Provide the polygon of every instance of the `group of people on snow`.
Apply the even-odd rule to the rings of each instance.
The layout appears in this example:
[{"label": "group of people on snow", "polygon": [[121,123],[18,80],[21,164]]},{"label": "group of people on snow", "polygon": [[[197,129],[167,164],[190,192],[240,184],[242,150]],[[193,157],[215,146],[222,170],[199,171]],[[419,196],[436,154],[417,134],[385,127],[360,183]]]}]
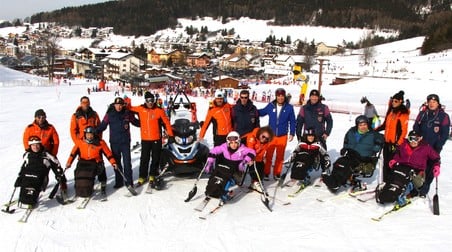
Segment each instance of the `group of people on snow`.
[{"label": "group of people on snow", "polygon": [[[401,205],[406,204],[407,198],[417,196],[425,197],[433,180],[440,172],[440,152],[449,136],[450,118],[440,104],[439,96],[435,94],[428,95],[426,103],[422,105],[412,130],[408,130],[410,105],[405,103],[403,90],[390,97],[388,109],[381,125],[375,124],[375,118],[380,118],[374,106],[364,96],[361,102],[366,104],[364,114],[356,117],[354,126],[346,132],[339,158],[333,164],[328,153],[327,142],[333,127],[333,118],[327,105],[322,103],[322,97],[318,90],[311,90],[307,103],[300,108],[297,117],[283,87],[275,90],[275,99],[259,110],[253,103],[248,90],[241,90],[234,106],[228,103],[223,91],[217,90],[200,130],[198,141],[204,141],[207,129],[212,125],[214,147],[210,151],[203,170],[210,174],[205,195],[228,200],[230,187],[236,184],[242,185],[247,173],[251,178],[250,188],[261,192],[265,191],[262,180],[269,181],[272,174],[274,180],[285,179],[285,174],[290,173],[290,182],[305,186],[310,185],[310,171],[321,168],[322,172],[321,179],[331,192],[337,192],[341,186],[351,185],[354,190],[365,190],[360,178],[372,176],[381,153],[383,158],[382,175],[383,185],[378,188],[377,199],[380,203],[396,202]],[[70,130],[74,145],[64,168],[69,169],[76,158],[78,159],[74,175],[76,196],[89,197],[92,193],[96,175],[101,185],[101,193],[105,194],[107,177],[103,160],[104,155],[115,170],[115,188],[125,186],[136,187],[148,182],[151,187],[162,170],[160,159],[164,136],[168,138],[168,143],[175,142],[174,135],[167,113],[157,103],[155,95],[145,91],[143,105],[133,106],[120,97],[116,97],[101,121],[97,113],[91,108],[89,97],[83,96],[71,119]],[[63,168],[56,157],[58,153],[59,139],[57,131],[46,119],[46,113],[41,109],[37,109],[33,123],[26,127],[23,138],[25,152],[24,163],[14,186],[28,189],[31,182],[35,197],[46,188],[50,169],[54,172],[61,189],[62,197],[66,197],[67,186]],[[134,184],[131,160],[131,145],[130,124],[141,128],[141,154],[138,181]],[[287,143],[293,141],[296,136],[298,143],[289,159],[284,162]],[[109,126],[110,148],[102,138],[102,132]],[[268,115],[268,125],[260,126],[260,118]],[[36,181],[30,182],[29,176],[23,175],[35,173]],[[26,204],[36,204],[36,200],[19,200]],[[283,171],[284,163],[289,169]]]}]

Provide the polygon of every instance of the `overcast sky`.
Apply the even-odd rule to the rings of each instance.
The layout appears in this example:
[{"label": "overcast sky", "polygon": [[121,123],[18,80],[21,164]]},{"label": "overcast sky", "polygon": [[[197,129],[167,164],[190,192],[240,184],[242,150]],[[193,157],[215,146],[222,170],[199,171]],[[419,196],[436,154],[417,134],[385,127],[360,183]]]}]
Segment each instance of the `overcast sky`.
[{"label": "overcast sky", "polygon": [[12,21],[13,19],[18,18],[23,19],[32,15],[33,14],[44,11],[50,11],[60,9],[64,7],[75,6],[79,6],[93,3],[106,2],[109,0],[0,0],[0,20],[8,20]]}]

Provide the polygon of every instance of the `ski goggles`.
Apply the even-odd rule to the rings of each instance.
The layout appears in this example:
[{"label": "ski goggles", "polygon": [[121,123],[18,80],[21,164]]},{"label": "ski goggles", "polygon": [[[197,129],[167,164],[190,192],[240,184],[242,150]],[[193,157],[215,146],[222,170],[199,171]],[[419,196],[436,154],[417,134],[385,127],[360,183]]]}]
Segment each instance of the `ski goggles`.
[{"label": "ski goggles", "polygon": [[439,99],[438,95],[434,94],[429,95],[427,97],[427,101],[433,100],[438,101],[439,101]]},{"label": "ski goggles", "polygon": [[408,141],[411,142],[417,142],[421,140],[421,137],[417,136],[408,136]]},{"label": "ski goggles", "polygon": [[155,102],[155,98],[147,98],[145,99],[146,103],[154,103]]},{"label": "ski goggles", "polygon": [[235,136],[230,136],[225,139],[229,142],[235,142],[239,143],[240,141],[239,137]]},{"label": "ski goggles", "polygon": [[35,144],[41,144],[41,141],[39,137],[30,137],[28,141],[29,146],[30,145]]}]

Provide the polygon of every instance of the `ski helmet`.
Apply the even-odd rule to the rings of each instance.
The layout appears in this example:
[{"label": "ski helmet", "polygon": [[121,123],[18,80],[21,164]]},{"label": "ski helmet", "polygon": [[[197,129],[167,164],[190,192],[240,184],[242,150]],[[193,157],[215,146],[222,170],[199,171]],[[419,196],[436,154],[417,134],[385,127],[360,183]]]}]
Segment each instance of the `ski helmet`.
[{"label": "ski helmet", "polygon": [[84,133],[93,133],[94,135],[95,131],[94,127],[90,126],[89,126],[84,129]]},{"label": "ski helmet", "polygon": [[240,136],[236,131],[232,131],[227,135],[226,139],[228,144],[231,142],[238,142],[240,145]]},{"label": "ski helmet", "polygon": [[365,124],[369,125],[369,122],[367,117],[363,115],[359,115],[355,120],[355,125],[357,126],[362,123],[367,123]]}]

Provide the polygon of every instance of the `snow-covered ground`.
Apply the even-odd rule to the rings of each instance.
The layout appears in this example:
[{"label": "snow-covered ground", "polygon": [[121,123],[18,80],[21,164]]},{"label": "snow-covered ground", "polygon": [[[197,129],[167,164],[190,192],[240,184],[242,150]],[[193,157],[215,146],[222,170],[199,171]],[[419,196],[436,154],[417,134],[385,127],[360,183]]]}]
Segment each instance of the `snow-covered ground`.
[{"label": "snow-covered ground", "polygon": [[[54,183],[52,174],[48,190],[43,194],[41,206],[31,215],[28,224],[17,223],[23,209],[12,215],[2,213],[0,220],[2,243],[2,251],[132,251],[137,250],[172,251],[287,251],[301,249],[312,251],[389,251],[447,251],[451,248],[450,232],[452,225],[452,182],[451,159],[452,144],[448,140],[442,153],[442,166],[438,190],[441,215],[433,216],[429,199],[417,201],[403,211],[386,217],[381,223],[370,220],[392,206],[379,206],[373,201],[362,203],[352,198],[343,198],[321,203],[315,199],[331,195],[325,187],[309,188],[294,200],[287,197],[291,189],[276,190],[278,200],[291,201],[291,205],[283,206],[277,201],[273,206],[273,212],[269,212],[260,201],[260,196],[254,193],[247,194],[235,202],[224,206],[217,214],[206,220],[201,220],[193,209],[201,201],[207,179],[202,179],[198,185],[198,193],[191,202],[184,202],[195,181],[194,179],[168,181],[169,189],[151,194],[142,194],[136,197],[125,197],[126,189],[113,190],[114,178],[111,166],[107,166],[108,182],[108,202],[100,202],[94,199],[85,210],[76,210],[76,204],[61,206],[55,200],[47,201],[47,196]],[[62,163],[66,163],[72,144],[69,132],[70,117],[79,103],[79,98],[96,83],[80,80],[71,81],[71,87],[66,83],[48,86],[12,84],[16,79],[29,80],[37,85],[41,82],[28,75],[14,73],[0,66],[0,158],[3,174],[0,180],[1,202],[7,202],[13,190],[13,185],[19,169],[23,152],[22,136],[25,126],[32,122],[35,110],[42,108],[46,111],[48,119],[58,130],[61,142],[58,157]],[[398,74],[397,78],[378,78],[366,77],[349,84],[333,86],[328,84],[336,76],[332,74],[324,75],[322,91],[330,108],[347,113],[333,113],[334,125],[332,134],[328,140],[329,153],[334,161],[337,157],[346,131],[353,125],[354,117],[364,109],[358,100],[365,95],[376,105],[380,114],[384,114],[388,98],[400,90],[405,90],[405,97],[411,100],[413,115],[429,93],[437,93],[451,115],[452,98],[448,94],[451,89],[449,80],[450,72],[451,52],[426,56],[416,56],[417,52],[405,52],[404,48],[413,48],[413,43],[408,41],[392,52],[392,59],[410,58],[410,75]],[[114,97],[112,91],[90,94],[91,105],[102,117]],[[338,57],[330,59],[332,63],[357,71],[363,71],[356,58]],[[203,98],[196,97],[192,99],[198,104],[198,118],[202,120],[206,114],[208,101]],[[269,90],[274,91],[279,85],[259,85],[251,88],[258,93]],[[139,154],[132,154],[134,177],[138,176]],[[300,88],[296,85],[284,86],[296,98]],[[69,181],[69,194],[73,194],[73,173],[70,169],[67,173]],[[377,171],[373,177],[366,180],[371,188],[375,186],[379,178]],[[275,181],[264,183],[272,196],[275,192]],[[139,129],[132,128],[133,143],[139,140]],[[291,141],[286,150],[286,158],[290,155],[296,143]],[[142,103],[142,98],[134,97],[127,93],[134,105]],[[211,146],[212,134],[210,128],[206,138]],[[256,102],[257,108],[262,108],[266,103]],[[375,61],[383,62],[385,58],[377,56]],[[268,119],[264,117],[261,121],[262,125],[266,125]],[[318,88],[313,81],[308,89]],[[433,183],[429,198],[435,194]],[[313,181],[319,177],[319,173],[313,173]],[[312,75],[311,80],[317,79],[318,75]],[[387,50],[382,47],[379,52]]]}]

